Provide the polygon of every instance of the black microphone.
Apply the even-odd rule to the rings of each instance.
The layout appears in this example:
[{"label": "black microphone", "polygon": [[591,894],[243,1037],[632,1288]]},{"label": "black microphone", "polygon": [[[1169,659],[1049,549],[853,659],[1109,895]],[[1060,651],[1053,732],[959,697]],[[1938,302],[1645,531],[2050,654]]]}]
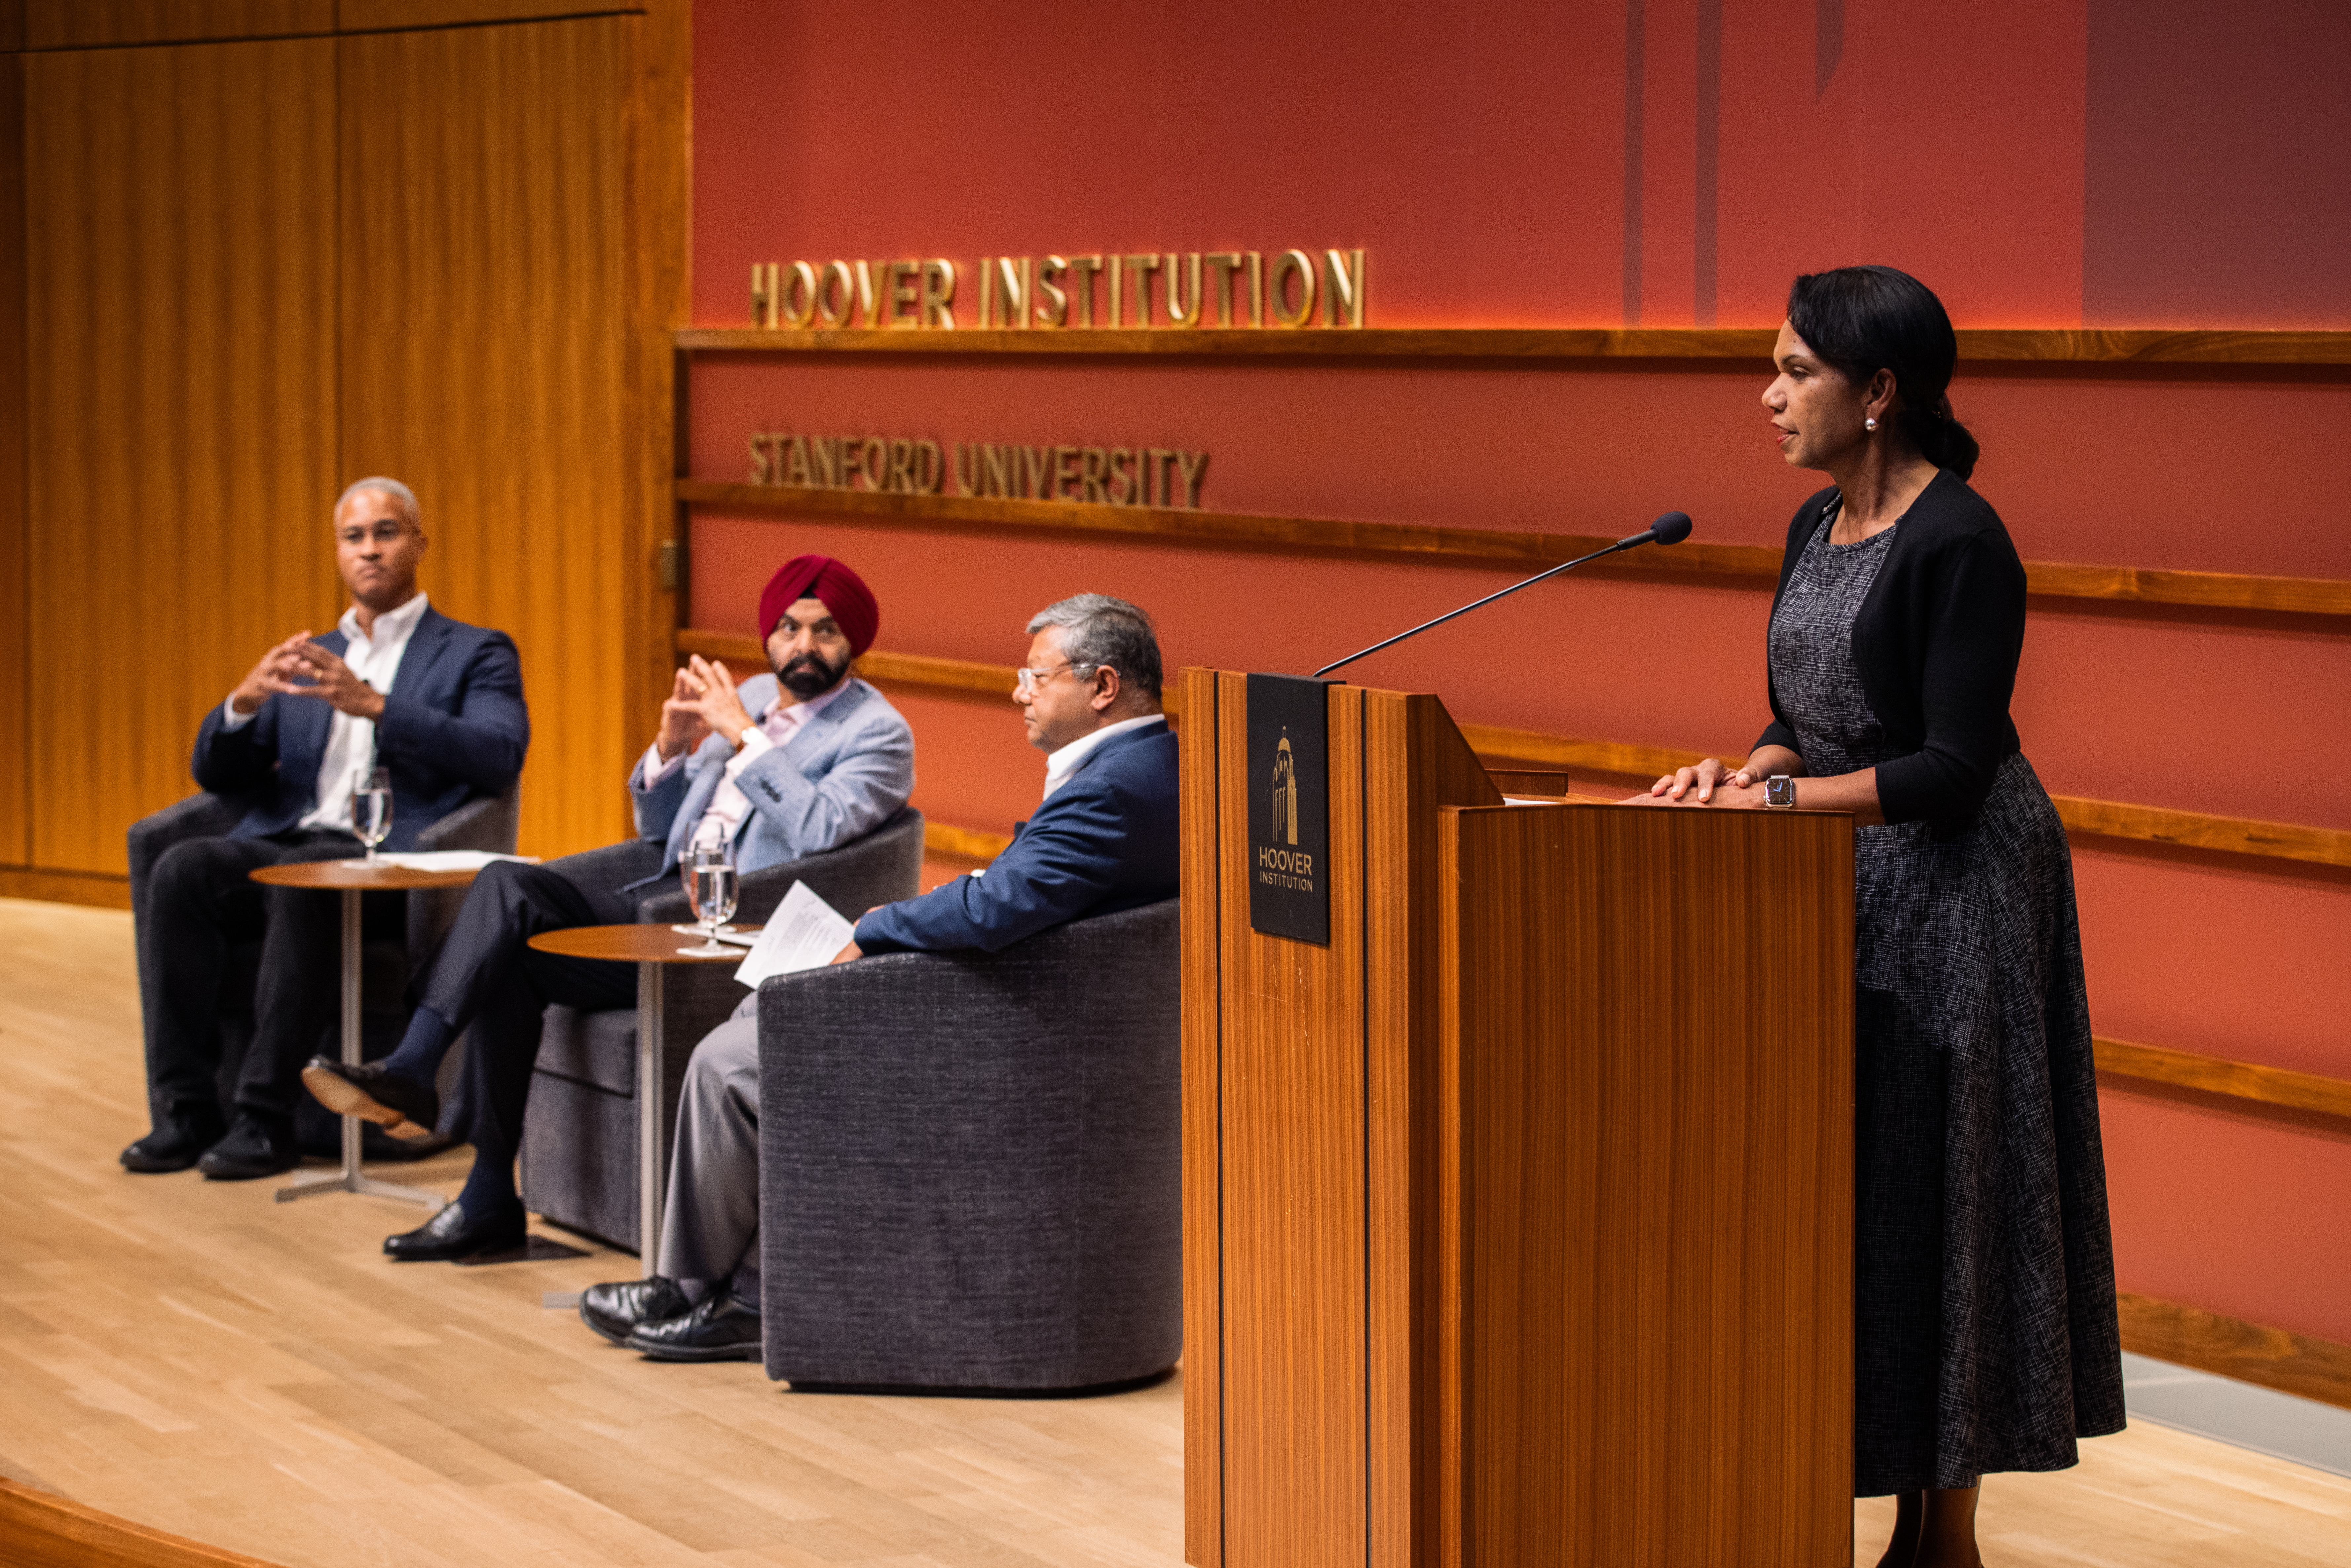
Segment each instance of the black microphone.
[{"label": "black microphone", "polygon": [[1373,645],[1313,673],[1316,680],[1335,670],[1531,585],[1590,561],[1653,542],[1663,545],[1677,544],[1690,534],[1693,521],[1686,512],[1671,511],[1660,516],[1649,528],[1621,539],[1602,549],[1562,564]]}]

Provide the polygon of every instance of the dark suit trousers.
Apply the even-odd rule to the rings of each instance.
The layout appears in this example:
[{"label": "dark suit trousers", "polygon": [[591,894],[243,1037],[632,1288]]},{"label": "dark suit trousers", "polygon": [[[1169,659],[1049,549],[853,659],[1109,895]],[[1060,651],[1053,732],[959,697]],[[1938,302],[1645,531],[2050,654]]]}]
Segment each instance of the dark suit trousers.
[{"label": "dark suit trousers", "polygon": [[255,1031],[232,1096],[235,1109],[283,1127],[289,1123],[299,1092],[298,1073],[335,1017],[340,989],[340,902],[335,893],[266,887],[249,879],[251,871],[277,863],[355,857],[362,847],[347,832],[296,830],[266,838],[189,840],[171,848],[156,862],[148,919],[141,932],[142,969],[153,978],[156,1015],[147,1034],[151,1110],[159,1127],[171,1121],[198,1126],[219,1120],[222,982],[232,946],[259,936],[262,945],[254,1009]]},{"label": "dark suit trousers", "polygon": [[413,985],[413,996],[456,1030],[472,1030],[466,1060],[467,1092],[474,1108],[471,1134],[477,1162],[510,1168],[518,1151],[528,1095],[541,1034],[544,1009],[552,1003],[598,1010],[635,1005],[636,966],[564,957],[529,949],[528,939],[540,932],[588,925],[632,923],[637,901],[620,886],[659,872],[663,846],[637,843],[643,864],[625,866],[609,885],[588,885],[552,867],[495,862],[476,879],[451,930]]}]

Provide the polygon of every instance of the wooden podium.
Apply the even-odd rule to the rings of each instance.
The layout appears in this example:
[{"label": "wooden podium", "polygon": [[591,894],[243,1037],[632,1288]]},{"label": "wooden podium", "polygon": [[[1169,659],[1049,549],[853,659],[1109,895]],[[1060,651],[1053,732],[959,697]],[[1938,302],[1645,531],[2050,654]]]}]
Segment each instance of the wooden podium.
[{"label": "wooden podium", "polygon": [[[1250,769],[1248,677],[1194,668],[1182,675],[1186,1552],[1197,1568],[1824,1567],[1851,1561],[1852,826],[1844,814],[1671,810],[1596,804],[1506,805],[1435,696],[1327,688],[1327,946],[1252,930],[1250,881],[1270,864],[1255,811],[1271,788],[1313,789]],[[1273,832],[1299,797],[1272,795]]]}]

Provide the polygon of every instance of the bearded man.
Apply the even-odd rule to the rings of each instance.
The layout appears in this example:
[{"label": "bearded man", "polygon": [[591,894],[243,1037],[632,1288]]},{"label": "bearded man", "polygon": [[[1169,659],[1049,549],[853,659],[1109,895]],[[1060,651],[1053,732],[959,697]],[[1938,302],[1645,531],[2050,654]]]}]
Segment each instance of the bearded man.
[{"label": "bearded man", "polygon": [[438,1119],[434,1075],[455,1038],[471,1025],[475,1164],[461,1195],[420,1229],[386,1239],[386,1253],[403,1260],[452,1260],[522,1244],[526,1222],[514,1175],[544,1009],[555,1002],[589,1010],[634,1006],[637,967],[564,957],[528,948],[529,937],[547,930],[633,922],[637,891],[674,873],[690,845],[716,839],[732,844],[737,868],[747,873],[852,842],[902,809],[913,790],[913,735],[906,722],[874,688],[849,673],[878,630],[878,608],[867,586],[843,563],[809,555],[785,564],[763,591],[759,622],[773,673],[735,686],[725,667],[695,656],[677,674],[655,740],[630,776],[640,836],[626,868],[592,886],[565,874],[563,861],[542,866],[496,862],[475,881],[450,933],[414,983],[419,1008],[400,1049],[381,1061],[352,1067],[321,1057],[304,1069],[303,1081],[329,1110],[374,1120],[396,1136],[427,1136]]}]

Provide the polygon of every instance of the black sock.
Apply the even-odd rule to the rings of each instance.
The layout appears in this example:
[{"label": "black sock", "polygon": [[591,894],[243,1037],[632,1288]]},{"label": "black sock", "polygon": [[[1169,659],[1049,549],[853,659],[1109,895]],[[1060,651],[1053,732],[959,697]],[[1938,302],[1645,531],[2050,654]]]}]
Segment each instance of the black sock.
[{"label": "black sock", "polygon": [[433,1086],[441,1063],[454,1041],[456,1031],[430,1007],[419,1005],[399,1047],[379,1064],[389,1073],[422,1086]]}]

